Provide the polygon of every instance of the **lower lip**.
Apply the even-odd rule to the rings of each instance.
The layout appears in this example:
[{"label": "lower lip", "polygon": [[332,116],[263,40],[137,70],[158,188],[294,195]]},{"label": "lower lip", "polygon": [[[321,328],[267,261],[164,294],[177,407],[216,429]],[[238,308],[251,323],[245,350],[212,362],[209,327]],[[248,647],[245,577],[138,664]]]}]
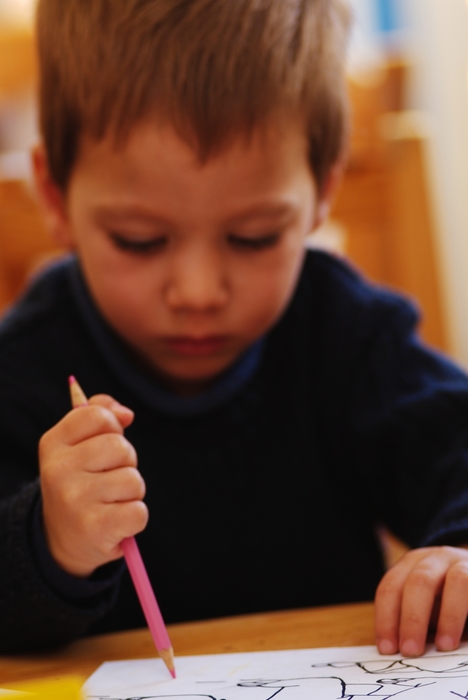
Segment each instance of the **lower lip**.
[{"label": "lower lip", "polygon": [[200,339],[180,338],[169,338],[165,340],[170,349],[177,354],[185,356],[208,356],[216,353],[225,348],[228,342],[228,337],[215,336]]}]

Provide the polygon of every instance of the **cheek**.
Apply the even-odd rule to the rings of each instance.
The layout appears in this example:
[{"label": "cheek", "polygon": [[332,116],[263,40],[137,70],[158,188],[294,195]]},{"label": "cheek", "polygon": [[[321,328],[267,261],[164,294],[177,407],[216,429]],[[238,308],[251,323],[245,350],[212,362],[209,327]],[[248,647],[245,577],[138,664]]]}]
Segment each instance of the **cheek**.
[{"label": "cheek", "polygon": [[261,326],[262,332],[267,329],[277,321],[287,306],[294,292],[301,269],[306,249],[301,245],[299,249],[292,248],[287,255],[284,250],[281,255],[274,256],[268,261],[253,267],[249,272],[249,279],[244,278],[240,283],[238,288],[239,292],[238,300],[240,309],[244,311],[246,319],[253,325]]},{"label": "cheek", "polygon": [[153,309],[157,299],[156,285],[154,280],[148,280],[144,274],[136,275],[128,273],[117,275],[104,275],[102,283],[102,292],[106,297],[108,304],[111,304],[116,314],[128,317],[129,319],[143,317],[147,315],[150,309]]},{"label": "cheek", "polygon": [[140,260],[123,255],[113,248],[106,237],[99,229],[83,225],[77,238],[77,250],[86,279],[94,297],[102,310],[107,311],[113,310],[118,313],[127,314],[146,306],[141,300],[148,297],[150,292],[149,287],[154,278],[147,266],[142,265]]},{"label": "cheek", "polygon": [[137,271],[135,267],[119,264],[118,257],[115,265],[109,258],[89,257],[82,260],[85,275],[93,297],[102,314],[115,329],[125,334],[135,334],[146,321],[149,311],[154,308],[155,300],[155,277],[147,274],[141,269]]}]

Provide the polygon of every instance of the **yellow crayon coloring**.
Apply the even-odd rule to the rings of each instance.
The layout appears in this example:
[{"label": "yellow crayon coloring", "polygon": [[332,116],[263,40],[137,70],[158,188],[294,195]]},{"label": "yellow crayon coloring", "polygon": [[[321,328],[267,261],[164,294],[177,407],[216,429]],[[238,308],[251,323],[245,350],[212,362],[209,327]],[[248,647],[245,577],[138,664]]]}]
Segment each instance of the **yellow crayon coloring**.
[{"label": "yellow crayon coloring", "polygon": [[68,678],[59,680],[42,680],[34,682],[20,683],[12,684],[10,688],[11,692],[0,691],[0,696],[1,700],[18,700],[22,698],[34,700],[84,700],[84,696],[81,690],[82,684],[82,680],[75,678]]}]

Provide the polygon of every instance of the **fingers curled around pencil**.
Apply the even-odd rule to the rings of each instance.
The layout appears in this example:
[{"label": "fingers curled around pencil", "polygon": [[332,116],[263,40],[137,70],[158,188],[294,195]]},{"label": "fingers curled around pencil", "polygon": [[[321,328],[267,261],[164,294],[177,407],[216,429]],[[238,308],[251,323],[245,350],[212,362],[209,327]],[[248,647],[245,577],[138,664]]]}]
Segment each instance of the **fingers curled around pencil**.
[{"label": "fingers curled around pencil", "polygon": [[123,428],[127,427],[134,421],[134,412],[130,409],[117,401],[111,396],[103,394],[92,396],[87,403],[91,406],[100,406],[112,412],[115,416]]},{"label": "fingers curled around pencil", "polygon": [[126,467],[137,467],[137,454],[132,444],[122,434],[106,433],[88,439],[75,446],[73,457],[75,463],[80,464],[83,471],[94,472],[103,472]]},{"label": "fingers curled around pencil", "polygon": [[79,546],[77,539],[75,545],[74,556],[78,545],[80,551],[86,552],[82,558],[84,564],[79,563],[83,574],[87,575],[98,566],[121,557],[123,553],[120,546],[122,539],[136,535],[145,529],[148,519],[148,511],[146,505],[141,501],[134,501],[126,503],[116,503],[107,505],[104,509],[100,508],[89,509],[81,521],[79,529],[80,541],[88,543],[85,547]]},{"label": "fingers curled around pencil", "polygon": [[106,532],[114,532],[119,548],[119,553],[121,556],[120,542],[124,539],[135,535],[143,531],[147,524],[149,516],[146,504],[142,501],[131,501],[133,502],[115,504],[110,506],[107,515]]},{"label": "fingers curled around pencil", "polygon": [[122,503],[132,501],[140,501],[144,498],[146,491],[145,483],[140,473],[136,469],[129,467],[125,467],[115,471],[110,471],[103,475],[98,481],[98,485],[96,488],[98,495],[103,503]]},{"label": "fingers curled around pencil", "polygon": [[110,433],[114,433],[123,434],[123,427],[115,415],[108,409],[98,406],[87,405],[78,409],[74,409],[64,416],[53,428],[43,435],[42,441],[47,443],[52,448],[58,445],[64,445],[73,446],[82,442],[94,436]]}]

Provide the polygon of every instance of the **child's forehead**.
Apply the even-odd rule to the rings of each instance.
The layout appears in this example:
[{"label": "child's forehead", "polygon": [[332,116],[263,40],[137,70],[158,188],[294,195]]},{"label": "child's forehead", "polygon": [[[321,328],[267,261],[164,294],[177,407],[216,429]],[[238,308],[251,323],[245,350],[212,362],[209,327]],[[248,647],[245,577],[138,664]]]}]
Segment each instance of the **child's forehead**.
[{"label": "child's forehead", "polygon": [[85,164],[90,168],[113,166],[129,167],[133,164],[146,165],[161,169],[176,169],[181,176],[189,171],[202,172],[217,167],[225,171],[239,167],[245,168],[279,164],[282,168],[296,165],[302,167],[309,162],[309,147],[305,129],[298,119],[287,120],[278,118],[257,126],[251,130],[230,135],[209,153],[204,153],[190,132],[182,132],[168,122],[161,123],[153,119],[147,119],[137,122],[123,138],[109,131],[103,138],[97,140],[85,135],[82,138],[77,161],[78,166]]},{"label": "child's forehead", "polygon": [[126,140],[118,143],[110,135],[99,141],[85,138],[70,182],[72,190],[77,187],[101,218],[116,216],[129,219],[151,217],[157,212],[178,218],[200,218],[210,211],[216,216],[234,220],[288,217],[294,209],[304,188],[315,190],[315,184],[307,156],[306,139],[297,125],[292,123],[288,129],[276,125],[252,134],[250,139],[241,136],[207,159],[201,159],[198,152],[169,125],[163,126],[147,121],[136,125]]}]

